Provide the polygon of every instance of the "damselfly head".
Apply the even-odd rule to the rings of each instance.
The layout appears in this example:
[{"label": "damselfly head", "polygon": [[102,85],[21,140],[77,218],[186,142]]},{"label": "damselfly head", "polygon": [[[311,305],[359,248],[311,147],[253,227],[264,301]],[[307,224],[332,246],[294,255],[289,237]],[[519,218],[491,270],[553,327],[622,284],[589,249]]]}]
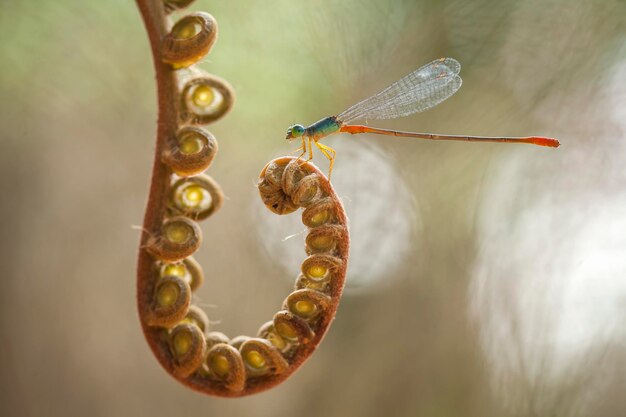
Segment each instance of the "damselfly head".
[{"label": "damselfly head", "polygon": [[294,140],[294,139],[302,136],[305,132],[305,127],[299,124],[296,124],[288,128],[286,138],[288,140]]}]

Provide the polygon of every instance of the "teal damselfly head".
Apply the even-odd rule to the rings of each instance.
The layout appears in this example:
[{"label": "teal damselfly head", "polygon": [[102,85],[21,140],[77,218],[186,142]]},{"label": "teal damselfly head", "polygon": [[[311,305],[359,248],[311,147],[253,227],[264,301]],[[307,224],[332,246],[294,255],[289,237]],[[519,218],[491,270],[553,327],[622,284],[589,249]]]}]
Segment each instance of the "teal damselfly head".
[{"label": "teal damselfly head", "polygon": [[304,126],[299,124],[296,124],[288,128],[286,138],[288,140],[294,140],[294,139],[302,136],[305,132],[305,128]]}]

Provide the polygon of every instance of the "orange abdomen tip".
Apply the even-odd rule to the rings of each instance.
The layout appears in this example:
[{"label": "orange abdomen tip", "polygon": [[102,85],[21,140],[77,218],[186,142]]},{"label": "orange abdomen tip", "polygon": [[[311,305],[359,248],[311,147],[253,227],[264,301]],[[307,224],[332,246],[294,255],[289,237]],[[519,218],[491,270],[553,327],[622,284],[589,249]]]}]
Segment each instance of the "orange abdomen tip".
[{"label": "orange abdomen tip", "polygon": [[555,148],[560,146],[560,143],[557,139],[545,137],[531,137],[530,139],[533,144],[541,146],[551,147],[555,147]]}]

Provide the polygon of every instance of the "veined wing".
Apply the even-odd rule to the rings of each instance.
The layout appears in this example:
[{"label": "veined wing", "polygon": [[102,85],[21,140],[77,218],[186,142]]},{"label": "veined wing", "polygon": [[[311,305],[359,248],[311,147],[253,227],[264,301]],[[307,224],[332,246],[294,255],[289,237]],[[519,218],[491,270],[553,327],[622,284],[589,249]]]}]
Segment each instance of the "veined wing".
[{"label": "veined wing", "polygon": [[461,66],[459,62],[451,58],[441,58],[423,66],[397,81],[382,91],[354,105],[337,116],[338,120],[346,124],[358,119],[389,119],[407,116],[414,113],[424,111],[437,105],[451,96],[460,88],[462,81],[458,74]]}]

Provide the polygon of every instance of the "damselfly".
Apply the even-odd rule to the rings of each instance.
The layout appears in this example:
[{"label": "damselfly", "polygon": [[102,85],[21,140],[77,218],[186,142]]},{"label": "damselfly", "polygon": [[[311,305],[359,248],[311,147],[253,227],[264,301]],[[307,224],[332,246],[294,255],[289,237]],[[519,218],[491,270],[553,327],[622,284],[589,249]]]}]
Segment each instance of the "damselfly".
[{"label": "damselfly", "polygon": [[297,123],[288,129],[286,138],[291,141],[297,138],[302,138],[302,146],[297,150],[302,152],[299,158],[308,152],[310,161],[313,157],[313,144],[330,160],[329,175],[330,179],[336,154],[335,150],[318,142],[323,138],[339,131],[352,134],[367,133],[435,140],[524,143],[550,147],[559,147],[559,141],[552,138],[535,136],[531,137],[488,137],[406,132],[376,128],[362,125],[354,125],[348,124],[357,120],[384,119],[393,119],[424,111],[437,105],[451,96],[460,88],[462,81],[459,75],[461,64],[453,58],[441,58],[423,66],[402,78],[380,92],[354,105],[338,115],[327,117],[306,127]]}]

